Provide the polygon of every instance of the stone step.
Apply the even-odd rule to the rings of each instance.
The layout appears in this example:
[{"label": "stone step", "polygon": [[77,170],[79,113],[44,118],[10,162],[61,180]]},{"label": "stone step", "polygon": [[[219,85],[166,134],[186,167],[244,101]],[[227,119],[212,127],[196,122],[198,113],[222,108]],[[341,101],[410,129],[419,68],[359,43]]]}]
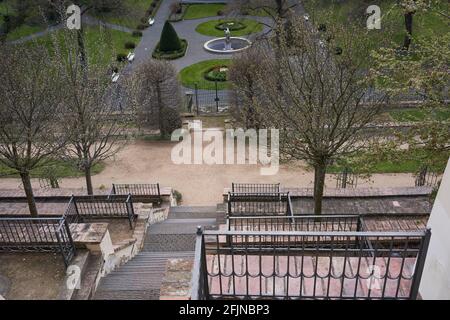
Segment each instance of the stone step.
[{"label": "stone step", "polygon": [[198,226],[201,226],[207,228],[215,228],[216,224],[216,219],[169,219],[161,223],[156,224],[152,226],[148,229],[149,234],[195,234]]},{"label": "stone step", "polygon": [[97,291],[94,297],[94,300],[159,300],[159,290],[113,290],[109,291]]},{"label": "stone step", "polygon": [[195,247],[196,235],[194,234],[153,234],[149,233],[146,238],[144,244],[143,251],[150,252],[165,252],[194,251]]},{"label": "stone step", "polygon": [[103,261],[101,253],[96,254],[90,253],[83,274],[80,285],[80,289],[75,290],[71,300],[86,300],[90,299],[94,291],[97,277],[100,271]]},{"label": "stone step", "polygon": [[179,219],[196,218],[200,219],[205,218],[216,218],[216,207],[210,206],[178,206],[176,207],[171,207],[169,213],[169,219]]}]

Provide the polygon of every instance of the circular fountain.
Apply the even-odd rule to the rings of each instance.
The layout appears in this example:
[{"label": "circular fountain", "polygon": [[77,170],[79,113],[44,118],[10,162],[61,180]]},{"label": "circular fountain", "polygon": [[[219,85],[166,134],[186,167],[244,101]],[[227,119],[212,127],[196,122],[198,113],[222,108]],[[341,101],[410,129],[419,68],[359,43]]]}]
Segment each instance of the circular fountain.
[{"label": "circular fountain", "polygon": [[216,53],[226,54],[233,53],[245,50],[251,46],[251,42],[245,38],[239,37],[231,37],[231,33],[228,27],[225,30],[225,37],[212,39],[213,40],[208,41],[204,44],[204,48],[208,51]]}]

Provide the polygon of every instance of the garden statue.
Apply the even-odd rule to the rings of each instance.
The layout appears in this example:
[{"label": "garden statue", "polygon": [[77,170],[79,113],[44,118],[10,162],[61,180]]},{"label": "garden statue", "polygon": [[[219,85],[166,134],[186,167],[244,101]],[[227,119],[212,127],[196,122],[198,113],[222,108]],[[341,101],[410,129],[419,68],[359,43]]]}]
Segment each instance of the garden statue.
[{"label": "garden statue", "polygon": [[229,50],[233,49],[231,47],[231,33],[228,27],[225,30],[225,50]]}]

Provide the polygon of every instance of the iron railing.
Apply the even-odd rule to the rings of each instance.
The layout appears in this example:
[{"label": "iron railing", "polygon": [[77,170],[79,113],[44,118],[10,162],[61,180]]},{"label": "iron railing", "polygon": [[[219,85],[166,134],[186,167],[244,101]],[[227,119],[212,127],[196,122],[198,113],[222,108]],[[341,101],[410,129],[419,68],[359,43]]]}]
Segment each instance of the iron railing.
[{"label": "iron railing", "polygon": [[230,231],[315,231],[313,232],[322,231],[337,231],[341,232],[346,231],[363,231],[364,222],[362,217],[357,215],[324,215],[318,216],[302,215],[300,216],[289,217],[281,216],[266,216],[244,217],[229,217],[227,221],[227,230]]},{"label": "iron railing", "polygon": [[279,183],[275,184],[265,184],[239,183],[232,183],[231,193],[236,193],[270,193],[268,194],[280,193],[280,185]]},{"label": "iron railing", "polygon": [[49,218],[11,217],[0,218],[0,252],[53,252],[60,253],[63,257],[64,262],[67,267],[74,256],[76,252],[68,222],[62,217]]},{"label": "iron railing", "polygon": [[[320,232],[249,232],[227,231],[199,231],[197,236],[193,283],[192,299],[376,299],[416,299],[431,234],[430,229],[422,232],[362,232],[358,231]],[[226,241],[231,237],[234,241]]]},{"label": "iron railing", "polygon": [[289,192],[285,193],[237,193],[229,192],[227,200],[227,214],[229,217],[234,216],[293,216],[292,204]]},{"label": "iron railing", "polygon": [[130,224],[130,228],[133,228],[136,217],[134,210],[132,195],[123,196],[119,195],[110,195],[108,196],[72,196],[64,215],[69,223],[78,223],[87,220],[94,219],[117,218],[127,218]]},{"label": "iron railing", "polygon": [[415,185],[416,187],[423,186],[435,187],[438,185],[439,181],[438,176],[439,178],[439,174],[431,169],[429,166],[422,166],[419,171],[416,175],[415,181]]},{"label": "iron railing", "polygon": [[148,202],[154,202],[161,203],[162,201],[159,182],[155,184],[113,184],[110,194],[110,196],[119,195],[127,195],[131,194],[134,199],[138,199],[139,201]]}]

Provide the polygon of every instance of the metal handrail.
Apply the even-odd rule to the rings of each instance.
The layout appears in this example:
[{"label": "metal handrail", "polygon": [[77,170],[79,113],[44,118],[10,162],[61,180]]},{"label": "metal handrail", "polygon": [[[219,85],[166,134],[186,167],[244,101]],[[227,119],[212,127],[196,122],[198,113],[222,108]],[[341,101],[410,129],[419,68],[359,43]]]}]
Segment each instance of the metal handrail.
[{"label": "metal handrail", "polygon": [[1,237],[0,238],[0,251],[9,252],[60,252],[67,268],[76,251],[70,229],[65,217],[51,217],[47,218],[31,217],[27,218],[23,217],[16,218],[10,217],[9,218],[1,217],[0,222]]},{"label": "metal handrail", "polygon": [[[431,235],[431,230],[408,232],[353,231],[349,232],[318,232],[312,231],[278,232],[214,231],[198,229],[197,236],[193,276],[192,300],[231,298],[255,299],[272,297],[274,299],[387,299],[416,299]],[[295,247],[296,242],[277,248],[280,243],[276,241],[264,247],[253,241],[248,241],[235,245],[222,241],[229,236],[239,238],[254,237],[264,242],[269,237],[288,237],[287,241],[298,241],[297,237],[302,237],[303,241],[312,237],[328,237],[332,240],[328,244],[320,245],[314,240],[311,247],[305,247],[304,241],[300,247]],[[357,291],[358,281],[363,280],[369,281],[373,271],[368,272],[358,269],[363,260],[365,265],[375,265],[383,260],[386,268],[380,279],[384,282],[381,292],[373,293],[370,287],[361,292]],[[327,292],[309,292],[275,289],[275,279],[283,283],[295,285],[300,280],[300,289],[302,281],[309,281],[309,289],[311,289],[311,282],[320,279],[328,283]],[[303,259],[308,256],[317,264],[322,258],[321,270],[303,265]],[[345,270],[346,260],[352,258],[352,262],[346,262],[359,267],[348,274]],[[374,239],[374,247],[360,246],[360,239]],[[261,279],[273,280],[273,288],[262,289]],[[299,264],[299,270],[289,269],[289,262],[297,256]],[[282,272],[276,268],[276,259],[284,259],[284,264]],[[341,263],[341,271],[330,271],[334,263]],[[353,288],[343,295],[344,281]],[[338,246],[334,241],[343,237],[347,240]],[[222,287],[222,283],[233,283],[232,287]],[[330,291],[330,280],[335,287]],[[348,245],[356,239],[355,246]],[[242,259],[242,265],[234,260]],[[396,259],[395,263],[390,264],[391,259]],[[399,293],[400,286],[405,292]],[[211,255],[211,259],[206,259],[206,255]],[[236,262],[241,267],[235,267]],[[385,246],[386,240],[390,245]],[[415,266],[411,270],[412,262]],[[418,246],[415,240],[420,241]],[[239,284],[234,283],[238,279]],[[253,259],[251,263],[248,259]]]}]

